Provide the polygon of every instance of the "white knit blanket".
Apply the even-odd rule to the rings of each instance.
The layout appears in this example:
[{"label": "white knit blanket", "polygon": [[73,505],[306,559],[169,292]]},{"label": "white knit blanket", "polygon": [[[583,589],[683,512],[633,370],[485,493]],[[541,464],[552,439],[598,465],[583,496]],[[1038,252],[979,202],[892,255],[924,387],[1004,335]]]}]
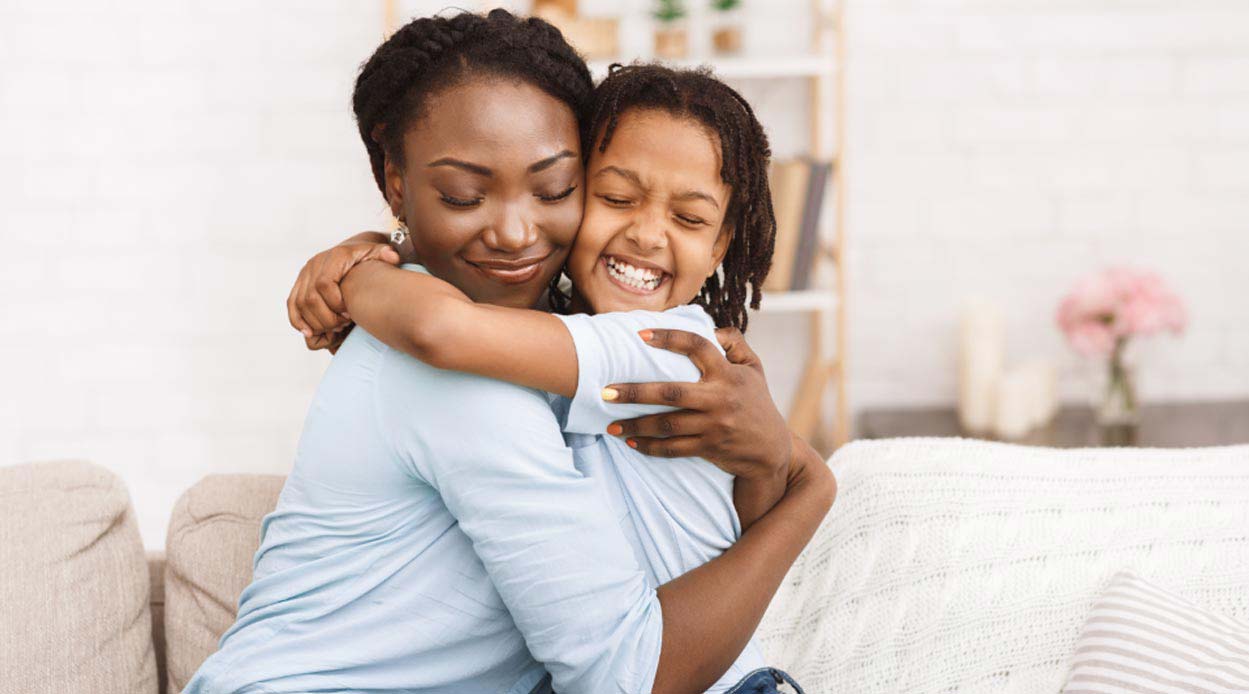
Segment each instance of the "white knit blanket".
[{"label": "white knit blanket", "polygon": [[757,634],[770,661],[793,674],[809,693],[936,692],[1053,693],[1060,690],[1075,643],[1092,604],[1114,572],[1125,568],[1214,612],[1249,621],[1249,445],[1199,449],[1045,449],[957,439],[912,439],[855,442],[842,448],[830,461],[840,485],[833,511],[787,577]]}]

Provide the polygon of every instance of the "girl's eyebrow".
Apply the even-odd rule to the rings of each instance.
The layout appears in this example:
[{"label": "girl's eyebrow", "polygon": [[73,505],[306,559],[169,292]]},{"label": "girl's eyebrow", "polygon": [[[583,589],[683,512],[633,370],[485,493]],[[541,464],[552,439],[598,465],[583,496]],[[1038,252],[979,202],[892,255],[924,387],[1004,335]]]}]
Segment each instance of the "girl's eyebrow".
[{"label": "girl's eyebrow", "polygon": [[[645,188],[641,181],[640,177],[636,172],[611,165],[602,168],[594,174],[595,178],[611,172],[624,178],[640,188]],[[689,190],[672,196],[674,200],[687,200],[698,199],[707,201],[719,211],[720,205],[713,195],[697,190]]]}]

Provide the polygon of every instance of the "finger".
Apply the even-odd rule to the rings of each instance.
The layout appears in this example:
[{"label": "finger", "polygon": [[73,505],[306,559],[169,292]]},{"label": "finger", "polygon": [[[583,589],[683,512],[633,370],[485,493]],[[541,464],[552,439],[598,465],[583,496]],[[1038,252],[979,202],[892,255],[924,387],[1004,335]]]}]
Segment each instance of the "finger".
[{"label": "finger", "polygon": [[696,436],[684,436],[672,438],[654,438],[640,437],[626,439],[626,444],[644,454],[650,456],[669,458],[684,457],[696,457],[703,444],[701,438]]},{"label": "finger", "polygon": [[745,340],[739,329],[735,327],[717,328],[716,335],[721,347],[725,350],[725,356],[730,363],[741,365],[755,365],[761,363],[757,355]]},{"label": "finger", "polygon": [[713,374],[724,368],[728,363],[724,357],[712,342],[701,336],[691,332],[680,330],[655,329],[640,331],[639,335],[646,342],[652,346],[688,356],[704,376]]},{"label": "finger", "polygon": [[706,433],[712,423],[709,417],[700,412],[688,410],[679,410],[674,412],[663,413],[614,422],[607,427],[607,434],[617,436],[659,438],[668,438],[684,436],[697,436]]},{"label": "finger", "polygon": [[712,403],[707,386],[699,383],[659,382],[659,383],[613,384],[604,389],[602,395],[603,399],[616,403],[636,403],[665,405],[681,409],[704,411],[708,409]]},{"label": "finger", "polygon": [[376,244],[365,259],[374,259],[383,261],[392,265],[399,265],[401,261],[399,254],[390,244]]},{"label": "finger", "polygon": [[305,338],[312,336],[313,332],[311,328],[303,319],[296,304],[296,297],[299,286],[298,281],[292,289],[287,299],[288,319],[292,327],[303,334]]},{"label": "finger", "polygon": [[342,318],[328,307],[322,298],[313,287],[308,287],[297,302],[304,320],[313,328],[314,333],[326,333],[330,332],[344,322]]},{"label": "finger", "polygon": [[345,313],[347,308],[344,300],[341,291],[338,281],[322,275],[314,284],[314,289],[325,305],[336,314],[341,315]]},{"label": "finger", "polygon": [[329,348],[332,343],[332,334],[318,334],[311,337],[305,338],[306,347],[311,351]]}]

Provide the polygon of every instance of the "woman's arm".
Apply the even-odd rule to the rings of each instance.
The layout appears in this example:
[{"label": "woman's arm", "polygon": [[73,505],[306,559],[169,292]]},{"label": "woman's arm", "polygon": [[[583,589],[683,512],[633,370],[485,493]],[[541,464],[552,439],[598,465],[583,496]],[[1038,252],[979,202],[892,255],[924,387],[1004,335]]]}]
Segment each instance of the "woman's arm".
[{"label": "woman's arm", "polygon": [[364,262],[349,270],[341,285],[346,308],[354,321],[382,341],[434,367],[490,377],[571,397],[577,387],[577,361],[572,338],[559,319],[545,312],[475,303],[453,285],[430,275],[399,269],[382,262]]},{"label": "woman's arm", "polygon": [[798,438],[794,460],[789,467],[788,488],[782,499],[721,556],[659,587],[658,594],[663,610],[663,643],[653,692],[658,693],[704,691],[729,668],[749,641],[786,573],[822,522],[836,497],[836,483],[831,471],[817,453]]}]

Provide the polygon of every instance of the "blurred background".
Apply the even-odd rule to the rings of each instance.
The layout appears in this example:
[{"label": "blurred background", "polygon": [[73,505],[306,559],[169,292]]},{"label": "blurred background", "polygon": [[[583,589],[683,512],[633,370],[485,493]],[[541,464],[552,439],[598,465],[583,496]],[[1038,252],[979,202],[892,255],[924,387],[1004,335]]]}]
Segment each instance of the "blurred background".
[{"label": "blurred background", "polygon": [[[971,435],[1061,445],[1101,445],[1107,425],[1131,429],[1119,443],[1191,446],[1249,440],[1249,6],[1233,0],[772,0],[653,2],[472,3],[458,6],[557,13],[600,75],[610,60],[654,57],[713,66],[755,105],[771,136],[786,199],[787,277],[753,320],[748,337],[764,357],[779,408],[826,450],[860,436]],[[391,224],[350,116],[350,92],[358,68],[395,23],[446,8],[446,3],[369,0],[99,2],[4,0],[0,16],[0,465],[59,458],[91,459],[122,475],[133,497],[146,545],[161,547],[171,506],[183,490],[207,473],[288,471],[306,408],[330,355],[309,352],[287,323],[284,300],[304,260],[350,234]]]}]

